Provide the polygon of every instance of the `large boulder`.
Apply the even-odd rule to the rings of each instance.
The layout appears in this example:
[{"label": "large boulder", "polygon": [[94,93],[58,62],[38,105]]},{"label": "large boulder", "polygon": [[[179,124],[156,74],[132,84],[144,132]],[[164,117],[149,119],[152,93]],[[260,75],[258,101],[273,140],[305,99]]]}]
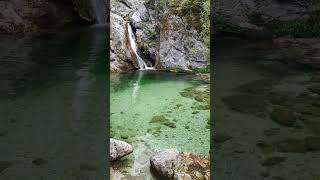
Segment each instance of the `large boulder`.
[{"label": "large boulder", "polygon": [[117,160],[133,152],[133,147],[129,144],[123,141],[118,140],[110,138],[110,160],[113,161]]},{"label": "large boulder", "polygon": [[320,1],[300,0],[238,0],[215,0],[212,6],[213,8],[212,12],[219,26],[225,25],[229,25],[235,27],[241,28],[250,31],[247,35],[252,36],[256,32],[261,32],[265,30],[265,25],[275,20],[281,22],[296,20],[301,20],[310,17],[311,14],[315,13],[320,10]]},{"label": "large boulder", "polygon": [[92,6],[89,6],[87,0],[87,6],[79,8],[81,0],[57,0],[53,1],[47,0],[6,0],[4,1],[0,1],[0,34],[12,34],[23,33],[36,32],[42,29],[52,29],[53,27],[57,28],[69,24],[74,24],[74,22],[79,21],[79,16],[75,13],[74,9],[78,10],[80,16],[87,20],[91,22],[95,19],[95,15],[93,13],[89,16],[84,16],[82,12],[85,9],[91,9],[90,12],[92,12]]},{"label": "large boulder", "polygon": [[174,149],[167,149],[156,152],[150,159],[151,168],[155,173],[155,174],[161,178],[171,179],[178,180],[209,180],[210,178],[209,160],[207,157],[197,156],[190,153],[180,153]]},{"label": "large boulder", "polygon": [[196,30],[192,28],[188,28],[188,24],[184,20],[178,16],[174,15],[170,15],[166,18],[162,18],[162,23],[160,35],[160,66],[165,69],[184,70],[188,70],[196,68],[206,68],[209,64],[209,50],[200,39],[200,38]]}]

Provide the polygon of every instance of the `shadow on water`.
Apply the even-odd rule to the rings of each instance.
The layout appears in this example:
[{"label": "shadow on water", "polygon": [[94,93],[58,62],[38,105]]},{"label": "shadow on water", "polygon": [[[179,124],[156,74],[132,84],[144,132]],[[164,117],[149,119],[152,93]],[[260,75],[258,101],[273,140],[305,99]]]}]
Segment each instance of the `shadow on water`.
[{"label": "shadow on water", "polygon": [[[313,179],[319,179],[320,146],[319,121],[318,121],[320,109],[313,104],[319,100],[317,96],[308,90],[313,73],[304,69],[294,68],[280,62],[270,60],[268,57],[279,55],[270,42],[245,41],[234,39],[223,39],[216,42],[215,48],[216,52],[214,88],[214,105],[213,130],[211,136],[214,145],[212,161],[214,173],[213,171],[213,179],[236,180],[257,180],[288,179],[292,180]],[[282,53],[287,53],[285,48]]]},{"label": "shadow on water", "polygon": [[48,34],[41,36],[18,39],[8,37],[0,43],[1,80],[0,115],[0,179],[22,179],[31,180],[44,179],[49,180],[64,179],[68,180],[77,179],[102,179],[105,175],[105,163],[106,101],[106,69],[105,28],[91,28],[71,29],[66,31]]}]

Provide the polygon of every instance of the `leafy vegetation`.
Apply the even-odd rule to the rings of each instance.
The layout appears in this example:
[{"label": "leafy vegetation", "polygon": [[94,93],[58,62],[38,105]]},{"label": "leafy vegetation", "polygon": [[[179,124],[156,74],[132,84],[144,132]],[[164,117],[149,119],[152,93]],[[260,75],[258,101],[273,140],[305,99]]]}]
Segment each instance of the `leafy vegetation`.
[{"label": "leafy vegetation", "polygon": [[193,69],[193,72],[198,73],[210,73],[210,66],[202,68],[197,68]]},{"label": "leafy vegetation", "polygon": [[278,36],[290,36],[298,38],[303,38],[320,37],[320,16],[314,16],[306,20],[299,20],[284,22],[274,21],[270,26],[270,28],[275,35]]}]

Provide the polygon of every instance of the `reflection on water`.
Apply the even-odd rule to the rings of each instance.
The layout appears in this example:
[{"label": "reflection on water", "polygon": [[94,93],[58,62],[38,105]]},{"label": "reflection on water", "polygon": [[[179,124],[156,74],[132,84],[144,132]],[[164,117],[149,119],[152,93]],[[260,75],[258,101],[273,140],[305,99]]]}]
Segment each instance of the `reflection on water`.
[{"label": "reflection on water", "polygon": [[141,80],[141,79],[143,76],[143,71],[139,71],[139,74],[137,80],[133,85],[134,86],[133,88],[132,97],[134,102],[135,102],[138,95],[138,91],[140,87],[139,84]]},{"label": "reflection on water", "polygon": [[211,137],[214,143],[213,160],[213,179],[235,180],[280,179],[298,180],[303,179],[319,179],[320,148],[319,143],[319,121],[315,120],[319,117],[320,108],[313,105],[319,100],[317,96],[308,90],[311,78],[314,74],[307,71],[296,69],[275,61],[270,61],[268,57],[280,55],[286,53],[284,48],[280,54],[278,49],[272,49],[269,42],[258,42],[225,39],[216,41],[215,49],[216,55],[215,69],[214,90],[215,107],[213,133]]},{"label": "reflection on water", "polygon": [[39,179],[54,180],[59,179],[63,180],[82,179],[102,179],[105,175],[105,154],[106,102],[106,71],[105,32],[103,28],[86,28],[45,34],[34,37],[16,38],[4,38],[0,43],[1,78],[0,85],[1,94],[0,101],[0,179],[20,179],[35,180]]}]

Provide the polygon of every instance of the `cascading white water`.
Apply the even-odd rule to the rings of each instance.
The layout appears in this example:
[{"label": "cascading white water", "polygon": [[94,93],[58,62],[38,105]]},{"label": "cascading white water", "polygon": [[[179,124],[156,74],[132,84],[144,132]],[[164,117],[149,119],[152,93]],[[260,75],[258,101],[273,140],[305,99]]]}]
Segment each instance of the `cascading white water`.
[{"label": "cascading white water", "polygon": [[107,4],[106,6],[105,0],[91,0],[92,6],[93,6],[96,17],[97,24],[106,24],[107,22],[106,16],[107,14],[106,10]]},{"label": "cascading white water", "polygon": [[138,62],[139,68],[140,70],[147,69],[153,69],[153,67],[148,67],[147,65],[139,55],[138,56],[137,49],[135,36],[134,34],[131,26],[129,22],[127,25],[128,33],[130,44],[131,49],[133,50],[136,56]]}]

